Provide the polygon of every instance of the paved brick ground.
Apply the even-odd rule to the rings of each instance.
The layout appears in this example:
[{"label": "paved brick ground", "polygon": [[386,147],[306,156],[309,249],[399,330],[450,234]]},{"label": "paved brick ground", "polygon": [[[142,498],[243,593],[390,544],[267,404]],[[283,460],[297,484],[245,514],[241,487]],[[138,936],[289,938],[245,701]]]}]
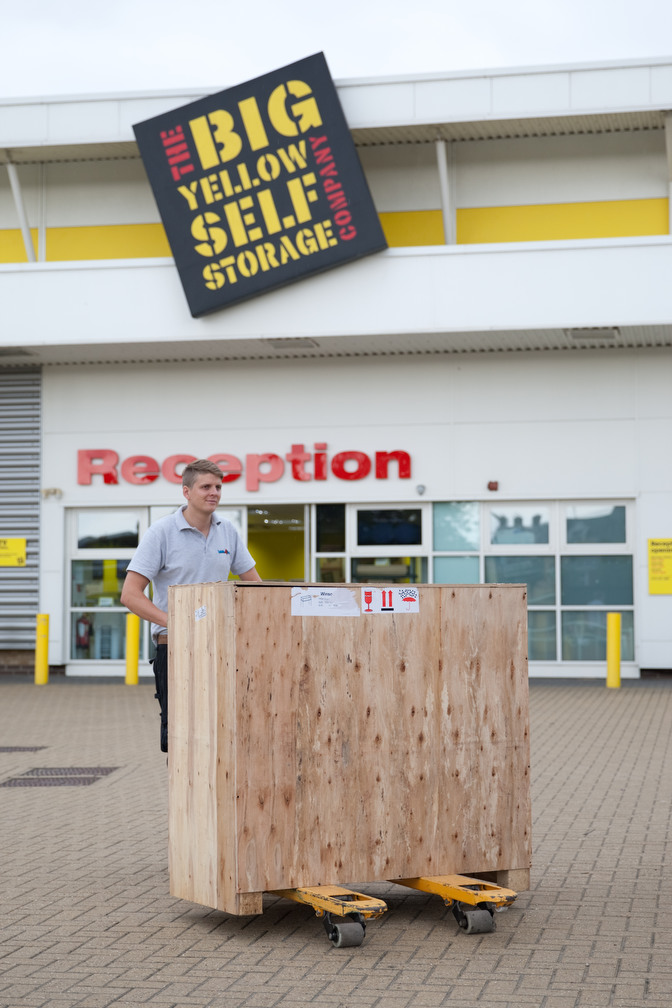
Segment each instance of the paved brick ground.
[{"label": "paved brick ground", "polygon": [[[145,1004],[154,1008],[308,1008],[437,1008],[441,1006],[516,1008],[669,1008],[672,1003],[672,684],[662,681],[627,684],[613,691],[600,684],[531,683],[534,862],[531,891],[522,893],[513,908],[498,916],[494,934],[467,936],[440,900],[387,884],[360,888],[387,900],[390,912],[369,924],[364,944],[358,949],[335,949],[310,909],[266,896],[263,916],[238,919],[169,897],[166,861],[166,766],[157,746],[157,709],[151,686],[53,681],[46,687],[11,680],[0,684],[0,785],[19,778],[23,785],[0,787],[0,1008],[136,1008]],[[24,786],[30,770],[56,767],[92,783]]]}]

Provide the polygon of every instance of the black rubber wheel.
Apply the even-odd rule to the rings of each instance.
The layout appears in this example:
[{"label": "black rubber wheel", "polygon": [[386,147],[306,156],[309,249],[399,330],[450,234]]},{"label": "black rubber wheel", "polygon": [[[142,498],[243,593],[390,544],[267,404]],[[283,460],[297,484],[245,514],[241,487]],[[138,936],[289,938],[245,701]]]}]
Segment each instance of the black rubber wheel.
[{"label": "black rubber wheel", "polygon": [[331,931],[330,938],[333,942],[335,947],[341,948],[350,947],[357,947],[361,945],[363,941],[365,932],[361,923],[346,921],[341,923],[334,923]]},{"label": "black rubber wheel", "polygon": [[467,934],[486,933],[494,931],[496,926],[494,916],[488,909],[477,909],[464,912],[464,922],[460,922],[460,926],[464,929]]}]

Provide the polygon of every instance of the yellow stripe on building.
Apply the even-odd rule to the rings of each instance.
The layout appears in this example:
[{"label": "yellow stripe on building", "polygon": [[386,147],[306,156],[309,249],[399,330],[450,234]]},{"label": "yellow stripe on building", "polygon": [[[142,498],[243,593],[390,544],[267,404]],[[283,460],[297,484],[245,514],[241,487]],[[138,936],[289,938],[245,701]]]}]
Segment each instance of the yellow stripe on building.
[{"label": "yellow stripe on building", "polygon": [[458,209],[457,214],[457,244],[534,241],[660,235],[669,233],[668,199],[661,198],[578,203]]},{"label": "yellow stripe on building", "polygon": [[172,255],[162,224],[154,224],[141,224],[51,228],[47,230],[46,247],[46,261],[98,260],[102,259],[163,257]]},{"label": "yellow stripe on building", "polygon": [[445,243],[443,223],[443,216],[439,209],[429,211],[413,211],[380,213],[379,217],[388,245],[392,247],[399,247],[441,245]]},{"label": "yellow stripe on building", "polygon": [[[21,231],[18,229],[8,229],[4,230],[0,229],[0,263],[24,263],[29,261],[26,252]],[[31,234],[34,248],[37,248],[37,231],[32,229]]]},{"label": "yellow stripe on building", "polygon": [[[457,244],[492,243],[661,235],[669,234],[668,199],[651,199],[457,209]],[[46,261],[68,261],[168,257],[172,254],[161,223],[50,228],[46,232]],[[445,243],[441,210],[382,212],[379,216],[389,247],[437,246]],[[0,263],[24,263],[27,259],[20,229],[0,230]],[[32,229],[33,243],[37,248],[37,231]]]}]

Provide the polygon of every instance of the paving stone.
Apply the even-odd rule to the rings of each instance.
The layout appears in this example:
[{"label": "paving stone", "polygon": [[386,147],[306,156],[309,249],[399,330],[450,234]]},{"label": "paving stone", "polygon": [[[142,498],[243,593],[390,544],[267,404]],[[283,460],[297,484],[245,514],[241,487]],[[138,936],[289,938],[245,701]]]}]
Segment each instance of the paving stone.
[{"label": "paving stone", "polygon": [[351,885],[388,901],[388,914],[368,923],[364,945],[356,949],[335,949],[327,940],[321,922],[307,909],[267,894],[260,918],[236,918],[170,897],[167,866],[167,781],[165,759],[157,747],[157,710],[152,686],[69,681],[44,685],[0,681],[0,781],[37,774],[39,768],[110,769],[88,787],[9,787],[0,789],[0,837],[3,928],[0,949],[0,1008],[277,1008],[478,1008],[668,1008],[672,1002],[672,829],[672,682],[633,683],[616,690],[593,684],[532,681],[530,685],[534,862],[530,887],[506,913],[497,915],[497,931],[486,935],[464,935],[441,900],[388,883]]}]

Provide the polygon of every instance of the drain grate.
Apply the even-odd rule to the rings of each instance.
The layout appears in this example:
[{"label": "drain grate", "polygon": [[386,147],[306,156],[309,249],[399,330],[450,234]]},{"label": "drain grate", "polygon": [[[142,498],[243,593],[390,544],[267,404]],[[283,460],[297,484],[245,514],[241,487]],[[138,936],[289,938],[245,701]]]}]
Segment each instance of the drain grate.
[{"label": "drain grate", "polygon": [[37,767],[29,770],[19,777],[11,778],[0,783],[0,787],[44,787],[67,786],[84,786],[92,784],[115,771],[119,767]]},{"label": "drain grate", "polygon": [[33,777],[25,777],[11,778],[0,783],[0,787],[44,787],[67,786],[80,786],[94,784],[100,778],[87,776]]},{"label": "drain grate", "polygon": [[115,771],[119,767],[37,767],[25,772],[23,776],[38,777],[63,776],[75,776],[80,775],[96,777],[105,776]]},{"label": "drain grate", "polygon": [[37,752],[48,747],[45,746],[0,746],[0,753],[32,752]]}]

